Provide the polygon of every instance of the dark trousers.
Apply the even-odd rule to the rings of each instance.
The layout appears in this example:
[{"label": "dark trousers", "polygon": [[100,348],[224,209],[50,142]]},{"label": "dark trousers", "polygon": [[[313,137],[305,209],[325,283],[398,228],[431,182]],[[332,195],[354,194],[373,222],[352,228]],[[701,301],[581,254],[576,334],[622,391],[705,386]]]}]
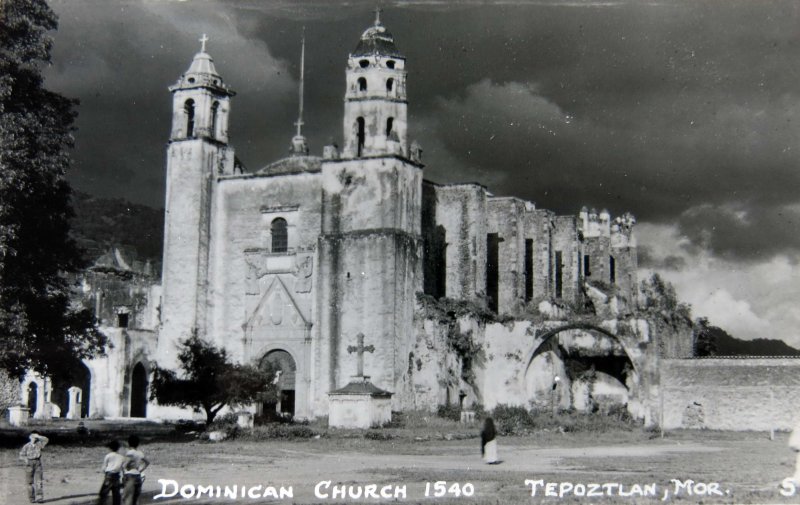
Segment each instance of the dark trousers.
[{"label": "dark trousers", "polygon": [[141,491],[142,485],[141,475],[132,474],[124,474],[123,495],[123,499],[124,505],[137,505]]},{"label": "dark trousers", "polygon": [[119,473],[113,472],[106,472],[104,480],[99,493],[99,505],[106,505],[108,494],[111,493],[113,505],[121,505],[120,478]]},{"label": "dark trousers", "polygon": [[30,502],[36,501],[36,499],[43,500],[43,467],[40,459],[29,459],[26,464],[25,468],[26,478]]}]

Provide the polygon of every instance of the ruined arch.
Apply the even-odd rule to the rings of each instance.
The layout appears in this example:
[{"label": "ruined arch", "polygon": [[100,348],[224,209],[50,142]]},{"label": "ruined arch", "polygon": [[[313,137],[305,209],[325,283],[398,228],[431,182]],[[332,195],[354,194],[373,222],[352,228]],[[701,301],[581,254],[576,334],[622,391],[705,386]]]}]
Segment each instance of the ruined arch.
[{"label": "ruined arch", "polygon": [[273,401],[263,402],[260,407],[262,415],[269,421],[278,414],[295,416],[295,406],[297,382],[296,378],[297,374],[297,363],[292,354],[283,349],[272,349],[265,353],[258,362],[259,368],[264,368],[268,363],[273,368],[280,372],[279,376],[272,380],[277,380],[277,386],[279,390],[278,401]]},{"label": "ruined arch", "polygon": [[537,336],[535,345],[528,357],[524,376],[526,392],[531,403],[552,408],[573,408],[586,411],[603,410],[616,406],[626,406],[630,400],[639,394],[631,387],[639,382],[637,363],[632,356],[629,344],[623,337],[597,325],[585,323],[569,323],[552,328]]}]

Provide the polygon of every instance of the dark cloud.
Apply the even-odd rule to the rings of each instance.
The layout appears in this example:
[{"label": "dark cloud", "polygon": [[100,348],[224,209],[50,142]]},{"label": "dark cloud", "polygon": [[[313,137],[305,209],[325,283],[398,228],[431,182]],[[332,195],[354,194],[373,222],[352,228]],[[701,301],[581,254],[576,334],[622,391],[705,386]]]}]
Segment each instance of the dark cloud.
[{"label": "dark cloud", "polygon": [[791,207],[777,206],[718,206],[708,204],[692,208],[683,213],[678,222],[680,232],[692,241],[719,257],[736,260],[754,260],[779,254],[785,254],[795,258],[800,250],[800,206]]},{"label": "dark cloud", "polygon": [[638,266],[643,270],[670,271],[682,271],[688,266],[687,261],[684,257],[675,255],[667,255],[662,258],[652,252],[652,247],[645,245],[640,245],[637,249]]},{"label": "dark cloud", "polygon": [[[695,247],[707,246],[727,258],[750,259],[800,251],[796,236],[800,180],[797,149],[800,133],[800,72],[799,3],[791,1],[702,0],[695,2],[463,2],[387,2],[382,18],[409,61],[410,137],[422,139],[428,178],[442,182],[472,180],[488,185],[494,193],[516,195],[563,213],[573,213],[583,205],[633,212],[642,221],[677,224]],[[72,0],[54,3],[62,19],[48,83],[59,91],[81,99],[73,180],[78,188],[160,206],[163,200],[164,149],[169,128],[171,101],[166,88],[187,68],[202,32],[210,35],[209,49],[223,77],[238,93],[232,105],[231,134],[238,156],[253,170],[285,154],[296,117],[299,39],[305,26],[307,43],[305,132],[315,153],[326,143],[340,139],[345,60],[363,30],[371,23],[374,2],[110,2]]]}]

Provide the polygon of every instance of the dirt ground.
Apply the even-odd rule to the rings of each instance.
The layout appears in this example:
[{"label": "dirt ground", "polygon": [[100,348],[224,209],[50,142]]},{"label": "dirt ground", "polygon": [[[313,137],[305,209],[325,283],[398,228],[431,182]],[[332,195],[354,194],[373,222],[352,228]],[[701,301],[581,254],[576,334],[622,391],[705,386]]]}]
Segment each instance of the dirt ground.
[{"label": "dirt ground", "polygon": [[[499,437],[500,465],[482,464],[477,439],[416,441],[413,437],[382,441],[359,438],[326,438],[295,440],[148,443],[141,446],[153,465],[147,470],[142,503],[461,503],[480,504],[513,503],[800,503],[800,489],[790,497],[791,488],[781,488],[781,481],[794,472],[794,453],[786,447],[787,434],[777,434],[773,441],[765,433],[693,432],[670,433],[664,438],[637,431],[606,434],[572,434],[546,433],[524,437]],[[48,446],[44,454],[45,502],[58,505],[96,503],[94,498],[102,480],[99,467],[106,450],[99,446]],[[23,471],[16,459],[18,449],[1,449],[0,456],[0,504],[27,503]],[[237,500],[225,497],[225,488],[236,485]],[[209,486],[214,498],[198,494],[198,486]]]}]

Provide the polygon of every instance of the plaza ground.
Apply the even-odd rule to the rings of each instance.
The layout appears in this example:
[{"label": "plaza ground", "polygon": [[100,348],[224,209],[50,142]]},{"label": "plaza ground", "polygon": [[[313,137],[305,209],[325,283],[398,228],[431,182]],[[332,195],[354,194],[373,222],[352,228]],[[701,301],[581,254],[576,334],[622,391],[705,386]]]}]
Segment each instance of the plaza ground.
[{"label": "plaza ground", "polygon": [[[449,436],[445,433],[416,433],[411,430],[390,431],[390,440],[365,439],[364,432],[338,432],[311,439],[208,442],[200,441],[146,441],[142,447],[152,464],[146,473],[142,503],[466,503],[473,504],[522,503],[661,503],[667,491],[666,503],[800,503],[800,489],[795,496],[781,496],[779,483],[794,472],[794,454],[786,445],[788,433],[777,433],[772,441],[767,433],[747,432],[680,431],[665,435],[638,430],[603,433],[536,432],[526,437],[499,437],[501,465],[484,465],[480,459],[478,438],[467,438],[469,430]],[[106,450],[100,445],[52,445],[44,451],[45,502],[57,505],[93,503],[102,479],[99,467]],[[207,499],[173,497],[153,499],[162,489],[159,479],[197,486],[245,486],[255,494],[263,494],[270,485],[278,492],[291,488],[293,496],[282,500],[273,498]],[[17,460],[18,447],[0,448],[0,504],[27,503],[23,472]],[[334,490],[341,485],[350,486],[360,499],[333,497]],[[398,493],[400,498],[363,498],[373,484],[376,495]],[[681,487],[677,495],[674,479],[695,484]],[[562,491],[563,497],[546,496],[550,482],[550,493]],[[170,484],[167,495],[178,491]],[[643,496],[655,489],[655,496]],[[191,486],[183,489],[191,495]]]}]

